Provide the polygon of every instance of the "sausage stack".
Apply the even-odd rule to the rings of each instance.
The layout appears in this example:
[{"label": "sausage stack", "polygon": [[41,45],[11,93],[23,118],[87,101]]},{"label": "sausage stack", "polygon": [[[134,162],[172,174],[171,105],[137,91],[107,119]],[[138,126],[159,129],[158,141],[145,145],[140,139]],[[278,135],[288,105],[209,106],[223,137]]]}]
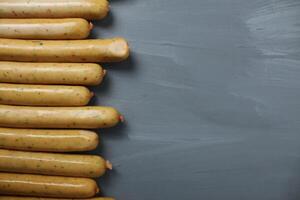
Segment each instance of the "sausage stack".
[{"label": "sausage stack", "polygon": [[112,169],[111,163],[100,156],[95,155],[67,154],[69,152],[78,152],[94,150],[97,146],[99,141],[98,135],[90,129],[107,128],[117,125],[123,119],[117,110],[111,107],[87,106],[90,100],[94,94],[86,87],[100,84],[107,72],[98,63],[123,61],[129,56],[129,50],[127,42],[123,38],[101,39],[86,39],[94,26],[87,20],[103,19],[110,9],[107,0],[0,0],[0,196],[0,200],[43,200],[70,199],[113,200],[112,198],[96,197],[100,190],[94,178],[102,176],[108,169]]}]

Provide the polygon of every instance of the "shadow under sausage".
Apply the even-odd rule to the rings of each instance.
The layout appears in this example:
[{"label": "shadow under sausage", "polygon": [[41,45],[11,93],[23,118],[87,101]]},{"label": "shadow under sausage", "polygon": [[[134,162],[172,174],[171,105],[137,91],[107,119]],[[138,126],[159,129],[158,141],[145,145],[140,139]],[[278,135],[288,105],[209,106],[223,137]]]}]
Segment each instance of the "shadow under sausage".
[{"label": "shadow under sausage", "polygon": [[137,60],[134,52],[131,51],[130,54],[130,56],[125,60],[121,62],[111,63],[106,63],[102,64],[103,67],[108,70],[109,73],[110,69],[112,71],[120,71],[126,73],[133,73],[137,68]]},{"label": "shadow under sausage", "polygon": [[105,192],[109,190],[109,188],[112,188],[115,183],[118,182],[118,178],[120,175],[116,169],[114,169],[107,173],[103,176],[96,180],[98,185],[100,188],[100,194],[99,192],[98,196],[103,196],[101,197],[109,196],[107,197],[113,196],[112,194],[108,194]]},{"label": "shadow under sausage", "polygon": [[111,81],[110,77],[107,74],[104,79],[100,85],[96,86],[89,87],[90,90],[95,94],[91,100],[90,99],[89,106],[106,106],[101,104],[101,97],[106,96],[104,95],[109,95],[110,90],[112,82]]},{"label": "shadow under sausage", "polygon": [[[117,140],[121,140],[125,138],[129,138],[123,133],[126,131],[126,123],[124,122],[125,123],[120,123],[116,126],[112,128],[105,129],[101,129],[97,130],[100,140],[100,142],[97,148],[97,149],[94,150],[86,153],[90,154],[103,156],[102,157],[109,160],[110,156],[111,148],[113,148],[111,145],[109,146],[106,141]],[[101,189],[99,196],[110,196],[105,193],[107,189],[107,188],[111,188],[114,184],[118,182],[118,178],[117,177],[119,176],[118,171],[118,167],[113,164],[112,162],[113,168],[112,170],[108,170],[104,175],[97,179],[96,180],[98,184]]]},{"label": "shadow under sausage", "polygon": [[94,28],[91,32],[89,36],[90,39],[99,39],[101,35],[101,29],[96,29],[96,27],[102,28],[109,29],[113,28],[114,24],[114,18],[113,13],[111,10],[104,19],[98,20],[93,20],[92,23],[94,27]]}]

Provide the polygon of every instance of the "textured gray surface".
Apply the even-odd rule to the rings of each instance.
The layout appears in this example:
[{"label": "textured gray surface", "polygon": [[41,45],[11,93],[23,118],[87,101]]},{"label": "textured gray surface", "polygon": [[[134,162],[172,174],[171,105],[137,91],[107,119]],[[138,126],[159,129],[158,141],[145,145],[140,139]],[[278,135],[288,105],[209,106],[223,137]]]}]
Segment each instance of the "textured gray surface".
[{"label": "textured gray surface", "polygon": [[104,66],[110,70],[103,86],[97,88],[97,104],[116,106],[126,117],[127,123],[116,128],[102,131],[102,147],[98,150],[115,164],[115,170],[100,181],[105,194],[126,200],[193,200],[197,199],[214,200],[226,199],[237,200],[300,200],[300,44],[300,0],[111,0],[112,13],[105,21],[96,23],[94,36],[102,37],[123,36],[129,40],[132,51],[131,59],[124,63]]}]

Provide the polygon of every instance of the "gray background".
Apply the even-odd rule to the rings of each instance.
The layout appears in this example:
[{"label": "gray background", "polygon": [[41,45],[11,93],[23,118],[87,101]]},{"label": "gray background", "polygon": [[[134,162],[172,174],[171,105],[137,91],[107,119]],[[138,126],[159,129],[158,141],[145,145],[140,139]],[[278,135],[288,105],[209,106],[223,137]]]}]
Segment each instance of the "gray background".
[{"label": "gray background", "polygon": [[193,200],[197,199],[212,200],[300,200],[300,31],[300,0],[111,0],[111,15],[102,22],[96,22],[93,37],[105,37],[122,36],[128,39],[131,46],[132,56],[128,61],[117,64],[104,64],[109,72],[103,85],[94,89],[98,93],[94,103],[115,106],[126,116],[126,123],[113,129],[101,130],[102,144],[98,152],[113,162],[115,170],[100,180],[105,195],[113,196],[120,200]]}]

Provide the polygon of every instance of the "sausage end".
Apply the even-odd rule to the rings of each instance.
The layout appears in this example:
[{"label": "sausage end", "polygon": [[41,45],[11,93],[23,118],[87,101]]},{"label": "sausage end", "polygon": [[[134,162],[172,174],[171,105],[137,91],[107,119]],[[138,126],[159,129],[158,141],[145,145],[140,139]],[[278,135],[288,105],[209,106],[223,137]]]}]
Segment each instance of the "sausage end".
[{"label": "sausage end", "polygon": [[106,168],[110,170],[114,169],[113,168],[112,163],[110,161],[106,160]]},{"label": "sausage end", "polygon": [[129,46],[126,40],[122,38],[113,38],[115,39],[111,39],[111,44],[110,42],[108,49],[109,47],[109,51],[108,58],[104,61],[109,62],[117,62],[125,60],[129,57]]}]

